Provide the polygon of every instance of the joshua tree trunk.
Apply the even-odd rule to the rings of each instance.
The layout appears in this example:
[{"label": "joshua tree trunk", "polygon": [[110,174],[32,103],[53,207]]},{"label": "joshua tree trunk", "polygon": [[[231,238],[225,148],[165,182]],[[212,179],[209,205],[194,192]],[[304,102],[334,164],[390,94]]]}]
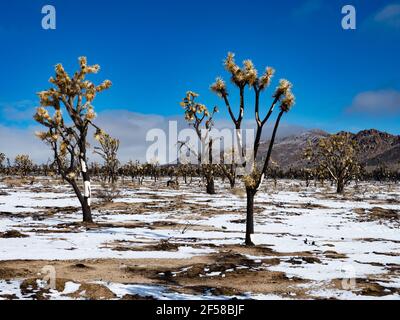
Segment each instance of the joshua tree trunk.
[{"label": "joshua tree trunk", "polygon": [[252,246],[255,244],[252,242],[251,235],[254,234],[254,200],[255,194],[256,192],[252,189],[248,188],[246,189],[247,197],[247,206],[246,227],[246,231],[245,244],[248,246]]},{"label": "joshua tree trunk", "polygon": [[206,190],[207,194],[215,194],[214,177],[212,175],[208,175],[206,178]]},{"label": "joshua tree trunk", "polygon": [[213,158],[212,153],[213,143],[212,139],[210,139],[208,152],[209,168],[206,168],[206,191],[207,193],[212,195],[215,194],[214,177],[213,162]]},{"label": "joshua tree trunk", "polygon": [[76,195],[78,198],[81,205],[82,210],[83,214],[83,222],[89,223],[93,223],[90,204],[90,197],[86,197],[86,196],[82,194],[75,180],[68,180],[68,181],[72,186]]},{"label": "joshua tree trunk", "polygon": [[91,212],[91,208],[88,203],[89,202],[88,198],[84,197],[84,201],[82,205],[83,213],[83,222],[88,223],[93,223],[92,215]]},{"label": "joshua tree trunk", "polygon": [[86,171],[86,173],[83,173],[84,187],[84,193],[82,206],[83,214],[83,222],[85,222],[92,223],[93,221],[91,211],[91,184],[89,176]]},{"label": "joshua tree trunk", "polygon": [[340,179],[337,182],[337,192],[338,194],[342,194],[344,191],[344,181]]},{"label": "joshua tree trunk", "polygon": [[92,223],[93,221],[91,211],[91,186],[90,175],[88,169],[86,158],[86,132],[83,130],[81,130],[81,140],[79,145],[80,151],[80,156],[81,172],[82,178],[84,185],[84,191],[83,198],[81,202],[83,214],[83,222]]},{"label": "joshua tree trunk", "polygon": [[92,223],[93,221],[91,211],[91,185],[90,176],[87,168],[86,159],[86,141],[84,138],[81,145],[81,159],[80,157],[81,165],[81,172],[84,185],[84,189],[83,200],[81,201],[83,214],[83,222]]}]

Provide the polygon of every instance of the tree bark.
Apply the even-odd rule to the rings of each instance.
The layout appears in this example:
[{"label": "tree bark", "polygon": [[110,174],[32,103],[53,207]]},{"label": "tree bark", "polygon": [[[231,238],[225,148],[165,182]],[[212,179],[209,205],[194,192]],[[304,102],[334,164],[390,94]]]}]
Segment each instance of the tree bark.
[{"label": "tree bark", "polygon": [[[80,156],[81,168],[81,173],[84,185],[84,189],[82,205],[83,217],[83,222],[88,223],[93,223],[93,221],[91,211],[91,184],[90,177],[86,160],[86,141],[84,137],[81,142],[80,148],[81,152]],[[82,136],[84,136],[83,133]]]},{"label": "tree bark", "polygon": [[83,214],[83,222],[92,223],[93,223],[93,221],[91,211],[91,184],[89,174],[86,172],[82,172],[82,176],[84,181],[84,194],[82,206]]},{"label": "tree bark", "polygon": [[215,191],[214,178],[213,176],[210,176],[206,178],[206,190],[207,194],[213,195],[214,193],[215,195]]},{"label": "tree bark", "polygon": [[86,197],[85,197],[82,205],[83,215],[83,222],[88,223],[93,223],[92,215],[91,211],[91,207],[88,205],[88,201]]},{"label": "tree bark", "polygon": [[209,144],[208,155],[209,165],[210,167],[206,169],[208,171],[206,175],[206,188],[207,194],[211,194],[211,195],[215,194],[214,178],[213,165],[213,157],[212,155],[213,141],[214,140],[210,139]]},{"label": "tree bark", "polygon": [[83,222],[89,223],[93,223],[92,215],[91,213],[91,209],[87,199],[81,192],[79,189],[78,185],[76,184],[75,180],[71,180],[73,181],[68,181],[72,186],[78,198],[81,205],[82,210],[83,214]]},{"label": "tree bark", "polygon": [[254,234],[254,199],[256,191],[252,189],[246,189],[247,197],[247,205],[246,226],[246,230],[245,245],[250,246],[254,246],[254,244],[251,239],[251,235]]},{"label": "tree bark", "polygon": [[344,191],[344,181],[343,181],[339,179],[337,182],[337,192],[338,194],[342,194]]}]

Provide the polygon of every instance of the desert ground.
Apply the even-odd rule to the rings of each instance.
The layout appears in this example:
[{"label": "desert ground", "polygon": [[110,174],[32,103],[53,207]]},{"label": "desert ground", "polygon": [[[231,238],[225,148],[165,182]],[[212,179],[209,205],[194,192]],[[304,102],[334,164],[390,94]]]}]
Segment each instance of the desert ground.
[{"label": "desert ground", "polygon": [[[256,198],[254,247],[244,247],[246,197],[241,188],[231,189],[219,180],[216,195],[207,195],[200,179],[187,185],[181,182],[179,188],[167,188],[166,178],[155,182],[148,177],[141,186],[127,178],[118,182],[118,191],[108,195],[99,181],[94,181],[93,224],[83,224],[79,204],[70,187],[59,180],[43,177],[23,179],[9,177],[0,180],[0,299],[234,299],[400,299],[400,185],[391,183],[363,182],[347,186],[345,195],[336,195],[334,186],[329,183],[306,186],[304,181],[287,180],[265,181]],[[48,270],[54,270],[55,285],[48,287]]]}]

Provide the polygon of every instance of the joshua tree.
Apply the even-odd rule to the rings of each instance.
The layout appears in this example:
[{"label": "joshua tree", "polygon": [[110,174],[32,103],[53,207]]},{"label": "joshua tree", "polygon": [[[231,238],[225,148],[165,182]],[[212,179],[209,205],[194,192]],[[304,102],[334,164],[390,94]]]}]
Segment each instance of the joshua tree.
[{"label": "joshua tree", "polygon": [[392,180],[392,177],[395,177],[395,172],[393,172],[384,164],[379,164],[379,166],[372,171],[372,176],[375,181],[384,182],[386,182]]},{"label": "joshua tree", "polygon": [[26,177],[30,172],[32,172],[34,166],[33,162],[28,155],[21,154],[16,156],[14,161],[15,171],[18,174],[22,177]]},{"label": "joshua tree", "polygon": [[[272,150],[279,125],[284,113],[287,113],[294,104],[295,98],[291,91],[292,86],[290,82],[286,80],[281,80],[273,96],[273,100],[264,119],[260,115],[260,96],[270,84],[274,71],[272,68],[268,67],[260,77],[251,60],[244,61],[242,68],[237,65],[234,58],[234,54],[229,53],[224,63],[226,70],[230,73],[232,82],[239,90],[240,101],[239,102],[239,115],[235,117],[229,100],[229,96],[226,84],[222,78],[217,78],[215,83],[210,87],[214,92],[223,99],[233,122],[238,135],[238,148],[242,155],[244,155],[244,148],[240,134],[241,124],[244,116],[245,104],[245,88],[249,87],[252,91],[254,95],[254,111],[256,123],[256,134],[251,157],[246,157],[246,161],[251,160],[251,171],[244,178],[247,200],[246,234],[245,241],[246,245],[253,245],[250,235],[254,234],[254,198],[267,172],[271,158]],[[279,105],[279,113],[275,123],[267,154],[259,167],[256,162],[263,128],[268,121],[277,105]]]},{"label": "joshua tree", "polygon": [[[37,136],[51,147],[59,174],[71,185],[79,200],[82,208],[84,222],[92,222],[91,205],[91,186],[87,163],[87,138],[89,127],[96,128],[95,138],[99,140],[103,133],[93,122],[96,116],[92,102],[97,94],[111,87],[111,82],[107,80],[97,86],[90,81],[85,79],[87,75],[97,73],[101,67],[97,65],[89,66],[85,57],[79,58],[80,68],[72,77],[66,72],[61,64],[57,64],[55,68],[55,77],[49,80],[54,86],[47,90],[38,93],[41,107],[37,109],[34,119],[45,127],[47,131],[37,133]],[[77,178],[81,173],[84,183],[83,193],[77,183]],[[55,113],[51,116],[47,109],[51,110]]]},{"label": "joshua tree", "polygon": [[[177,168],[177,175],[182,177],[183,180],[185,184],[188,184],[192,182],[193,173],[193,169],[191,165],[187,163],[181,163]],[[190,181],[188,181],[188,176],[190,176]]]},{"label": "joshua tree", "polygon": [[4,168],[4,162],[6,159],[6,157],[4,153],[0,153],[0,172],[2,172]]},{"label": "joshua tree", "polygon": [[48,159],[46,163],[42,163],[42,164],[38,166],[38,173],[43,175],[47,177],[50,173],[52,168],[51,167],[52,163],[51,159]]},{"label": "joshua tree", "polygon": [[357,146],[355,141],[351,139],[350,135],[346,133],[340,133],[320,140],[316,146],[309,146],[306,151],[307,156],[310,161],[316,165],[319,171],[325,171],[333,180],[336,184],[337,188],[337,193],[343,193],[345,185],[359,174],[360,170],[360,166],[357,160]]},{"label": "joshua tree", "polygon": [[94,177],[100,177],[101,171],[101,165],[97,162],[91,162],[89,165],[89,171],[93,178]]},{"label": "joshua tree", "polygon": [[236,163],[236,159],[241,158],[241,154],[238,154],[237,149],[232,146],[232,148],[227,148],[229,149],[225,151],[222,156],[222,162],[219,166],[223,179],[227,178],[232,189],[235,187],[237,174],[238,163]]},{"label": "joshua tree", "polygon": [[214,115],[219,111],[215,106],[211,113],[205,105],[197,102],[196,99],[200,95],[189,90],[180,105],[184,108],[185,114],[185,119],[194,129],[201,143],[201,155],[195,150],[190,149],[191,147],[180,141],[181,147],[185,146],[189,148],[191,152],[197,156],[202,168],[203,174],[206,180],[206,190],[208,194],[215,194],[214,177],[213,150],[213,140],[210,134],[214,124],[213,119]]},{"label": "joshua tree", "polygon": [[160,173],[159,161],[156,159],[152,159],[151,161],[145,164],[144,168],[145,174],[146,174],[151,177],[154,181],[154,183],[156,183],[159,177]]},{"label": "joshua tree", "polygon": [[104,164],[105,174],[108,179],[108,182],[113,184],[116,182],[118,170],[119,162],[117,158],[117,153],[119,148],[120,142],[118,139],[114,139],[109,135],[105,133],[99,134],[98,140],[100,144],[100,147],[95,147],[94,152],[99,155],[103,158],[105,162]]},{"label": "joshua tree", "polygon": [[133,182],[137,177],[139,185],[141,185],[143,184],[144,176],[144,166],[139,163],[141,162],[137,161],[133,162],[131,159],[127,164],[124,165],[124,170],[125,174],[131,177],[132,181]]}]

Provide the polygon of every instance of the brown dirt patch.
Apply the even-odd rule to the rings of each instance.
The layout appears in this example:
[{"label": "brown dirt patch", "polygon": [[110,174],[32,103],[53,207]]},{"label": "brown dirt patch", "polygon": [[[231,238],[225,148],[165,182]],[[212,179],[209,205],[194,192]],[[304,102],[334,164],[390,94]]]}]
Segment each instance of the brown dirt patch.
[{"label": "brown dirt patch", "polygon": [[[39,285],[39,281],[41,281],[40,279],[34,278],[30,278],[23,280],[20,286],[21,293],[25,296],[31,298],[35,300],[47,300],[48,298],[46,295],[50,293],[50,288],[46,288],[46,286],[43,287]],[[65,287],[65,283],[69,280],[58,278],[56,280],[56,285],[55,289],[60,292],[64,291]]]},{"label": "brown dirt patch", "polygon": [[[384,297],[388,295],[396,294],[400,294],[400,289],[398,288],[386,287],[379,284],[373,280],[362,278],[356,278],[355,281],[355,287],[352,293],[362,296]],[[338,289],[342,289],[342,279],[336,279],[332,281],[333,286]]]},{"label": "brown dirt patch", "polygon": [[366,209],[358,208],[353,210],[359,215],[362,220],[378,220],[380,221],[385,220],[396,221],[400,221],[400,211],[398,210],[387,209],[379,207],[374,207],[371,209]]},{"label": "brown dirt patch", "polygon": [[77,299],[100,300],[106,300],[115,299],[116,295],[109,289],[103,285],[102,284],[88,283],[82,283],[77,291],[71,294],[67,295],[68,296]]},{"label": "brown dirt patch", "polygon": [[327,250],[329,251],[325,251],[322,253],[326,256],[325,257],[332,259],[344,259],[348,257],[344,254],[336,253],[338,252],[331,250]]},{"label": "brown dirt patch", "polygon": [[0,234],[0,238],[25,238],[30,236],[23,234],[20,232],[16,230],[11,230],[1,233]]}]

